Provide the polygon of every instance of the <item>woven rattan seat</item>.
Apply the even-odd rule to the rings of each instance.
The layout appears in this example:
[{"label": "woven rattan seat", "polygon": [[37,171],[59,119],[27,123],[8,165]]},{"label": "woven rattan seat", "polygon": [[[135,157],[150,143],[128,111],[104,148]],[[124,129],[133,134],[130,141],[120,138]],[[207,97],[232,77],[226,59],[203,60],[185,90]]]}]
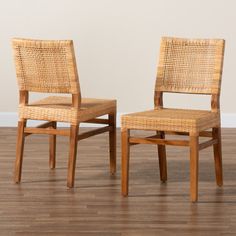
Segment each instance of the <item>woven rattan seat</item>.
[{"label": "woven rattan seat", "polygon": [[79,109],[75,109],[72,104],[72,100],[70,97],[54,96],[50,96],[27,105],[21,105],[19,108],[19,115],[21,119],[44,120],[55,120],[59,122],[67,122],[72,124],[76,124],[85,121],[89,120],[95,117],[104,115],[109,113],[113,111],[116,107],[116,100],[111,100],[88,98],[81,98],[81,105]]},{"label": "woven rattan seat", "polygon": [[[49,164],[52,169],[56,167],[56,135],[69,136],[70,142],[67,183],[68,187],[74,187],[74,181],[76,162],[77,146],[77,142],[88,137],[106,132],[109,132],[110,166],[110,173],[115,175],[116,169],[116,100],[97,99],[89,98],[82,98],[80,88],[73,44],[72,40],[40,40],[14,39],[13,44],[14,56],[20,97],[18,131],[15,171],[15,183],[21,182],[21,175],[24,143],[25,137],[31,134],[49,134]],[[81,122],[101,124],[106,126],[79,134],[79,126]],[[56,95],[48,96],[38,101],[31,102],[29,98],[30,92],[48,94],[52,93]],[[47,122],[35,127],[26,127],[27,120],[41,120]],[[57,129],[57,122],[65,122],[70,124],[70,129]],[[106,114],[108,118],[98,118]],[[68,97],[59,95],[68,93]]]},{"label": "woven rattan seat", "polygon": [[[222,158],[221,143],[220,110],[220,106],[219,102],[224,51],[224,40],[216,39],[183,39],[179,38],[163,37],[161,43],[159,62],[156,81],[154,100],[154,109],[152,110],[123,115],[121,119],[122,143],[122,193],[124,197],[128,194],[130,146],[138,144],[156,144],[158,148],[160,174],[160,178],[163,183],[167,180],[167,171],[166,152],[165,145],[190,146],[190,191],[191,199],[194,203],[198,198],[198,170],[199,150],[213,145],[215,165],[216,181],[218,186],[223,186]],[[203,94],[211,96],[211,110],[207,111],[165,108],[163,105],[163,92],[172,93],[178,93]],[[143,137],[132,136],[129,132],[133,130],[151,130],[155,131],[155,135],[143,138]],[[164,138],[169,134],[190,136],[189,140],[176,140]],[[202,143],[199,142],[199,137],[206,137],[210,139]]]},{"label": "woven rattan seat", "polygon": [[130,114],[122,116],[122,127],[130,129],[151,130],[168,131],[191,132],[199,132],[211,128],[213,124],[213,126],[219,126],[220,120],[219,113],[201,110],[195,110],[173,109],[155,109],[157,110],[152,110]]}]

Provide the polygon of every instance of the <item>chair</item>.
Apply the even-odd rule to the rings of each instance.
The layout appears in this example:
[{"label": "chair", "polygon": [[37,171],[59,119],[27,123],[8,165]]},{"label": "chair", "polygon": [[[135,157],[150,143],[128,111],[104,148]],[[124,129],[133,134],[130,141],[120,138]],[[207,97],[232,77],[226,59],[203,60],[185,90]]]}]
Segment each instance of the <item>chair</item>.
[{"label": "chair", "polygon": [[[50,147],[49,150],[49,164],[51,169],[55,168],[56,164],[56,135],[68,136],[70,144],[68,167],[67,186],[70,188],[74,186],[74,180],[76,163],[77,141],[105,132],[109,132],[110,164],[110,170],[111,174],[115,174],[116,170],[116,100],[93,99],[89,98],[81,98],[81,94],[78,77],[73,44],[71,40],[52,41],[42,40],[13,39],[13,46],[17,77],[19,89],[19,117],[15,169],[15,183],[21,182],[21,174],[23,157],[24,141],[26,136],[33,134],[48,134]],[[103,124],[107,126],[80,134],[78,134],[79,126],[82,122]],[[35,102],[29,102],[29,92],[46,93],[55,93],[52,95]],[[35,127],[26,127],[27,120],[42,120],[47,122]],[[65,122],[70,124],[70,129],[57,129],[57,122]],[[55,96],[60,93],[68,94],[71,96]],[[109,118],[96,118],[107,114]]]},{"label": "chair", "polygon": [[[224,40],[212,40],[208,39],[204,40],[198,39],[197,40],[163,37],[161,43],[159,63],[156,82],[154,100],[155,108],[152,110],[123,115],[121,128],[122,136],[122,196],[128,196],[129,166],[130,146],[138,144],[158,144],[158,150],[160,174],[160,178],[163,183],[167,180],[167,173],[166,152],[165,145],[190,146],[190,193],[192,202],[198,201],[198,167],[199,151],[209,146],[213,145],[215,165],[216,181],[218,186],[223,186],[222,162],[221,139],[220,110],[220,92],[224,50]],[[201,94],[211,95],[211,111],[203,110],[167,109],[163,107],[163,93],[178,93]],[[143,138],[131,135],[130,130],[151,130],[156,131],[156,135]],[[178,135],[189,135],[189,140],[178,140],[165,139],[165,134]],[[199,143],[199,137],[208,137],[209,140]]]}]

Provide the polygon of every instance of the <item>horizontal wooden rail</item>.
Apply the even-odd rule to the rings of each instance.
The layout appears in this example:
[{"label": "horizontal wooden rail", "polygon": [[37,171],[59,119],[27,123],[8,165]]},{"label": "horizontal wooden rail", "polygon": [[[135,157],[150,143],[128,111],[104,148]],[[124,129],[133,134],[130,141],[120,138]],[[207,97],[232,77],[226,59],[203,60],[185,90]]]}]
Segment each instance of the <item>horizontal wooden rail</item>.
[{"label": "horizontal wooden rail", "polygon": [[[180,132],[168,131],[163,132],[166,134],[173,135],[182,135],[184,136],[188,135],[189,137],[189,133],[187,132]],[[212,132],[210,131],[203,131],[199,133],[199,136],[202,137],[212,137]]]},{"label": "horizontal wooden rail", "polygon": [[[160,138],[160,135],[158,134],[156,135],[145,137],[145,139],[150,138]],[[139,143],[130,143],[130,145],[133,145],[131,146],[136,145],[141,144]]]},{"label": "horizontal wooden rail", "polygon": [[86,132],[83,133],[78,135],[78,141],[81,141],[79,140],[85,139],[89,137],[103,133],[108,131],[112,131],[113,127],[111,126],[107,126],[100,128],[96,129]]},{"label": "horizontal wooden rail", "polygon": [[199,133],[199,136],[202,137],[212,137],[213,135],[212,136],[212,131],[203,131]]},{"label": "horizontal wooden rail", "polygon": [[[52,127],[53,123],[52,121],[48,121],[50,122],[46,122],[39,125],[33,128],[45,128]],[[30,135],[33,133],[25,133],[25,137]],[[24,131],[26,129],[25,127]]]},{"label": "horizontal wooden rail", "polygon": [[41,128],[33,127],[35,128],[28,127],[24,129],[25,136],[27,136],[31,134],[47,134],[54,135],[69,136],[70,134],[70,130],[68,129],[59,129],[61,130],[50,128]]},{"label": "horizontal wooden rail", "polygon": [[88,123],[103,124],[109,124],[109,120],[108,119],[96,118],[97,119],[92,119],[85,121],[81,122],[84,123]]},{"label": "horizontal wooden rail", "polygon": [[135,143],[136,144],[153,144],[166,145],[183,146],[189,146],[189,141],[185,140],[168,140],[164,139],[150,138],[144,138],[134,137],[130,137],[129,139],[129,143],[131,144]]},{"label": "horizontal wooden rail", "polygon": [[45,128],[52,127],[53,123],[52,121],[48,121],[50,122],[46,122],[35,127],[38,128]]},{"label": "horizontal wooden rail", "polygon": [[211,139],[207,141],[199,144],[199,150],[201,150],[213,145],[217,143],[218,142],[217,139]]},{"label": "horizontal wooden rail", "polygon": [[[26,127],[24,130],[25,136],[27,136],[33,134],[40,134],[57,135],[66,136],[70,136],[70,129],[56,129],[50,128],[50,125],[47,129],[48,123],[47,125],[46,123],[36,127]],[[81,133],[83,134],[78,134],[78,141],[96,135],[113,130],[113,127],[111,126],[106,126],[101,128],[95,129],[87,132]],[[42,127],[47,127],[46,128],[42,128]]]}]

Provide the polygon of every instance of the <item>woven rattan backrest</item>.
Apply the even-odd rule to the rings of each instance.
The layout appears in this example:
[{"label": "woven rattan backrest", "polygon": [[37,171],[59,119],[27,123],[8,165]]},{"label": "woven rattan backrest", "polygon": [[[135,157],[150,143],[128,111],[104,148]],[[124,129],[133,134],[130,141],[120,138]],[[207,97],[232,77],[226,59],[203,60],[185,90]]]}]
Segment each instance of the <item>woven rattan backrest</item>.
[{"label": "woven rattan backrest", "polygon": [[160,55],[157,76],[156,86],[155,90],[165,92],[193,93],[194,94],[219,94],[220,92],[222,70],[224,51],[224,40],[218,39],[214,40],[208,39],[195,39],[197,40],[175,38],[167,37],[163,37],[161,43]]},{"label": "woven rattan backrest", "polygon": [[27,91],[47,93],[62,93],[79,94],[80,90],[77,71],[73,45],[73,41],[69,40],[58,41],[52,40],[37,40],[17,39],[13,39],[13,45],[16,68],[19,90],[23,91]]}]

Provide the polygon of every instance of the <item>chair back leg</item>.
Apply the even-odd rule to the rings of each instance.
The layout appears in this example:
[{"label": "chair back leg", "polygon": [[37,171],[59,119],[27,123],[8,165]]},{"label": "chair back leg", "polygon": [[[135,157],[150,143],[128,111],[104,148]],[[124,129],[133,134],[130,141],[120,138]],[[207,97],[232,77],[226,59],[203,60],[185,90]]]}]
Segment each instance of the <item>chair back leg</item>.
[{"label": "chair back leg", "polygon": [[[160,175],[160,179],[163,183],[167,181],[167,168],[166,153],[166,149],[165,145],[158,145],[158,151],[159,165]],[[160,138],[163,139],[165,139],[165,136],[164,132],[161,132],[160,134]]]},{"label": "chair back leg", "polygon": [[[52,170],[53,169],[56,167],[56,135],[49,135],[49,166]],[[57,125],[58,124],[54,121],[51,126],[54,129],[56,129]]]},{"label": "chair back leg", "polygon": [[67,185],[70,188],[74,187],[75,168],[76,166],[76,157],[77,151],[78,135],[79,125],[71,125],[70,130],[70,138],[69,153],[68,168]]},{"label": "chair back leg", "polygon": [[218,186],[222,186],[223,184],[223,176],[222,159],[222,151],[221,134],[221,128],[219,127],[215,128],[213,128],[213,138],[217,139],[218,142],[217,143],[213,145],[214,158],[215,164],[215,168],[216,182]]},{"label": "chair back leg", "polygon": [[122,178],[121,182],[122,188],[122,194],[124,197],[128,196],[129,174],[129,166],[130,152],[129,137],[130,131],[127,129],[122,129],[121,132],[122,153]]},{"label": "chair back leg", "polygon": [[109,144],[110,162],[110,171],[111,175],[114,175],[116,172],[116,111],[114,111],[114,113],[109,114],[109,126],[113,127],[111,128],[113,129],[109,131]]},{"label": "chair back leg", "polygon": [[196,202],[198,199],[198,171],[199,153],[199,136],[195,134],[193,135],[190,134],[190,192],[191,200],[192,202]]},{"label": "chair back leg", "polygon": [[25,139],[24,134],[24,129],[26,125],[26,121],[19,121],[18,124],[17,139],[16,152],[15,169],[15,175],[14,177],[15,183],[19,183],[21,180],[22,164],[23,160],[24,142]]}]

